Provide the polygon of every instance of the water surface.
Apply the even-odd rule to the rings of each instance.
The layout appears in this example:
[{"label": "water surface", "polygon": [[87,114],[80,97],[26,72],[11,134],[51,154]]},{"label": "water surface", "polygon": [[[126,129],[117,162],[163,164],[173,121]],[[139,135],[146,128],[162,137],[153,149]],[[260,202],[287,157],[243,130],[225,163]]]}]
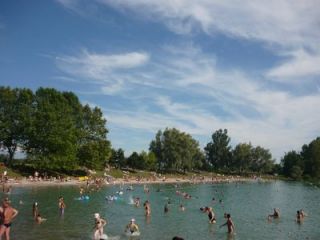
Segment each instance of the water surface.
[{"label": "water surface", "polygon": [[[189,239],[234,239],[239,240],[262,239],[315,239],[320,239],[320,211],[319,206],[320,192],[319,188],[291,182],[276,181],[264,183],[246,183],[204,184],[196,185],[186,184],[178,186],[178,190],[173,184],[159,185],[149,185],[150,193],[145,194],[141,185],[134,186],[134,191],[126,191],[124,186],[124,193],[119,201],[107,203],[105,197],[119,191],[120,186],[106,186],[101,191],[91,193],[89,201],[78,201],[73,199],[79,196],[79,186],[33,187],[14,187],[10,197],[13,206],[20,211],[12,226],[12,239],[33,240],[39,239],[54,240],[63,239],[84,240],[92,239],[92,235],[94,223],[93,214],[97,212],[108,221],[105,231],[111,239],[129,239],[123,234],[125,226],[131,218],[135,218],[141,230],[141,236],[134,239],[154,240],[168,240],[177,235]],[[152,214],[150,218],[145,218],[143,207],[137,208],[131,204],[133,196],[139,196],[142,201],[151,200]],[[226,227],[220,228],[218,227],[226,221],[223,217],[224,212],[230,213],[236,227],[235,235],[228,235]],[[49,220],[40,225],[36,224],[32,217],[32,205],[34,201],[38,202],[41,215]],[[217,217],[217,223],[213,225],[208,223],[208,216],[198,210],[203,206],[212,206]],[[296,211],[302,208],[309,215],[302,224],[296,224],[295,219]],[[67,206],[64,217],[59,216],[58,205],[58,199],[60,195],[64,197]],[[281,219],[267,222],[267,215],[272,213],[273,207],[280,208]],[[186,200],[176,194],[177,190],[187,192],[192,195],[192,199]],[[169,213],[165,214],[163,208],[170,197]],[[187,209],[183,212],[179,211],[179,203],[183,203]],[[161,192],[156,191],[160,186]],[[213,196],[217,201],[212,201]],[[23,204],[18,204],[21,199]],[[222,203],[218,203],[221,198]]]}]

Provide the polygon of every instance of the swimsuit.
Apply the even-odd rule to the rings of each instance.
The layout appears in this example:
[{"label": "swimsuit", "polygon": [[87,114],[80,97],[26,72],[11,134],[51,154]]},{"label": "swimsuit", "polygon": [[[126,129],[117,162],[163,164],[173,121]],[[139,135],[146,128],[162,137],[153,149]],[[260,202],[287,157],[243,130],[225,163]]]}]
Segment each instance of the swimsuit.
[{"label": "swimsuit", "polygon": [[7,228],[11,227],[12,223],[6,223],[8,224],[3,224],[3,226],[5,226]]}]

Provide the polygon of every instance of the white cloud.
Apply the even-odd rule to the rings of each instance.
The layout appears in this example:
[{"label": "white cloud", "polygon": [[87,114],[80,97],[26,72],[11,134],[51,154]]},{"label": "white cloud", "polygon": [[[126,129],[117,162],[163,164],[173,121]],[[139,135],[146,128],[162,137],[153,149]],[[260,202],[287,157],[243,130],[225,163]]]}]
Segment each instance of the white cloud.
[{"label": "white cloud", "polygon": [[[174,127],[197,136],[208,137],[216,130],[220,128],[227,128],[234,143],[243,142],[251,142],[270,149],[276,158],[280,158],[284,152],[293,149],[299,149],[303,144],[312,140],[320,130],[320,112],[316,110],[320,99],[319,95],[292,96],[289,92],[269,89],[264,86],[263,82],[254,79],[240,71],[222,71],[217,68],[212,58],[191,48],[189,53],[187,48],[181,52],[178,47],[173,55],[166,54],[165,61],[160,61],[155,64],[163,74],[160,78],[156,70],[148,72],[149,81],[153,81],[153,84],[165,85],[168,94],[172,89],[188,96],[190,100],[179,101],[164,94],[155,93],[153,87],[149,91],[153,93],[145,97],[149,100],[144,99],[136,104],[139,106],[151,104],[155,104],[161,110],[156,114],[137,107],[136,111],[130,113],[119,111],[108,114],[111,123],[121,128],[136,128],[150,132],[167,127]],[[220,115],[222,109],[225,115]],[[210,110],[221,109],[216,112]],[[170,78],[170,82],[165,80]]]},{"label": "white cloud", "polygon": [[[313,0],[304,1],[296,0],[272,0],[261,2],[262,1],[240,0],[223,1],[205,0],[164,0],[160,1],[140,0],[124,0],[120,1],[116,0],[97,0],[92,3],[100,5],[111,6],[122,11],[130,11],[151,21],[158,21],[164,23],[170,30],[179,34],[187,34],[200,31],[213,35],[217,33],[221,33],[229,37],[261,42],[274,51],[275,54],[287,52],[287,59],[266,73],[272,80],[287,82],[292,82],[291,76],[302,78],[320,74],[317,67],[320,57],[320,49],[319,45],[320,33],[319,29],[320,15],[319,0]],[[96,15],[89,10],[93,7],[82,1],[58,0],[62,5],[71,10],[83,15],[84,13]],[[307,53],[304,49],[309,49]]]},{"label": "white cloud", "polygon": [[[75,56],[62,56],[56,57],[56,63],[59,69],[73,77],[81,78],[83,81],[94,82],[102,85],[101,89],[103,93],[112,95],[122,90],[124,85],[126,81],[131,81],[125,78],[121,78],[115,73],[118,71],[132,69],[140,67],[147,63],[149,60],[149,56],[147,53],[139,52],[132,52],[121,54],[101,54],[91,53],[86,50],[82,50],[81,53]],[[127,76],[128,78],[131,76]]]},{"label": "white cloud", "polygon": [[290,57],[289,60],[283,62],[283,63],[268,71],[267,76],[272,78],[276,78],[276,80],[285,81],[290,81],[304,77],[309,76],[315,76],[320,75],[320,54],[309,53],[304,50],[301,49],[285,54]]}]

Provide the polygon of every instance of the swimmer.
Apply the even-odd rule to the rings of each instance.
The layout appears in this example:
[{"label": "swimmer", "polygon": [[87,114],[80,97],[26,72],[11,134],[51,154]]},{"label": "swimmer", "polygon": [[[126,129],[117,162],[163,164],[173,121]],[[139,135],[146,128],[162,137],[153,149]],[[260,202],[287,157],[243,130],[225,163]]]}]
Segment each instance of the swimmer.
[{"label": "swimmer", "polygon": [[5,233],[6,239],[6,240],[10,240],[10,229],[12,224],[12,220],[17,216],[18,212],[17,210],[12,207],[11,208],[10,201],[8,198],[5,198],[1,207],[0,208],[0,216],[2,220],[1,226],[0,229],[0,239],[2,239],[2,237]]},{"label": "swimmer", "polygon": [[227,214],[227,222],[224,224],[220,226],[220,228],[226,225],[227,225],[228,229],[228,232],[229,234],[234,232],[235,228],[234,224],[231,218],[231,215],[229,214]]},{"label": "swimmer", "polygon": [[277,219],[275,218],[280,218],[280,214],[279,209],[274,208],[274,213],[269,215],[268,216],[269,221],[271,218]]},{"label": "swimmer", "polygon": [[173,240],[183,240],[185,239],[180,237],[176,236],[171,239]]},{"label": "swimmer", "polygon": [[79,194],[80,192],[80,197],[82,197],[84,193],[84,188],[82,187],[80,187],[80,191]]},{"label": "swimmer", "polygon": [[94,240],[100,240],[104,233],[102,232],[104,231],[103,228],[107,223],[107,221],[101,218],[99,214],[100,213],[95,213],[94,216],[95,220],[94,233]]},{"label": "swimmer", "polygon": [[145,214],[146,216],[150,216],[151,214],[151,206],[149,201],[147,199],[144,203],[144,205],[143,205],[145,209]]},{"label": "swimmer", "polygon": [[137,224],[135,223],[135,219],[131,219],[131,220],[127,226],[126,227],[125,232],[130,232],[132,234],[136,232],[139,232],[139,228]]},{"label": "swimmer", "polygon": [[58,204],[59,208],[59,211],[61,216],[64,215],[64,211],[66,207],[66,206],[64,202],[64,200],[62,196],[61,197],[60,195]]},{"label": "swimmer", "polygon": [[180,209],[181,211],[185,211],[185,206],[184,208],[183,204],[180,204]]},{"label": "swimmer", "polygon": [[141,198],[137,197],[134,199],[134,203],[136,207],[140,207],[140,199]]},{"label": "swimmer", "polygon": [[165,204],[164,209],[164,213],[168,213],[169,211],[168,204]]},{"label": "swimmer", "polygon": [[37,214],[36,218],[35,219],[38,224],[40,224],[48,219],[42,218],[40,214]]},{"label": "swimmer", "polygon": [[303,216],[300,210],[298,210],[296,215],[296,219],[297,223],[302,223],[303,217]]},{"label": "swimmer", "polygon": [[36,202],[34,202],[32,210],[34,220],[35,218],[36,220],[36,218],[38,215],[39,211],[38,207],[38,203]]},{"label": "swimmer", "polygon": [[206,211],[208,214],[209,222],[212,224],[216,223],[216,220],[215,215],[212,208],[211,207],[207,207]]}]

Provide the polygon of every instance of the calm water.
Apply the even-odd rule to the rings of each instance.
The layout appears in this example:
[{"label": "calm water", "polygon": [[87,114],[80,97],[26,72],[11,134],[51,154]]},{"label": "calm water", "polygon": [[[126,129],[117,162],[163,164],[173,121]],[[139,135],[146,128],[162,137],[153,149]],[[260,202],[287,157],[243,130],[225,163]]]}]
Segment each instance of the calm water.
[{"label": "calm water", "polygon": [[[75,186],[61,187],[15,187],[10,197],[13,205],[19,210],[19,214],[12,227],[12,239],[32,240],[41,239],[49,240],[68,239],[91,239],[94,222],[93,214],[98,211],[108,222],[105,231],[111,239],[129,239],[123,233],[125,226],[133,216],[141,229],[141,236],[134,239],[151,239],[168,240],[177,235],[189,239],[235,239],[239,240],[260,239],[320,239],[320,210],[319,205],[320,189],[298,183],[278,182],[263,183],[225,184],[182,185],[178,187],[180,191],[185,191],[192,195],[194,199],[186,200],[175,194],[177,189],[171,184],[163,185],[150,185],[150,194],[143,193],[143,186],[134,186],[134,191],[126,191],[120,200],[110,204],[104,200],[105,196],[110,195],[119,190],[119,186],[105,187],[99,192],[90,194],[90,201],[77,201],[73,199],[79,195],[79,188]],[[139,196],[142,202],[147,199],[151,200],[152,214],[149,219],[145,219],[143,207],[137,208],[130,204],[130,199],[135,196]],[[226,227],[218,228],[226,220],[222,217],[224,212],[230,212],[236,227],[236,235],[228,236]],[[40,225],[34,223],[32,216],[32,205],[34,201],[38,202],[41,215],[49,220]],[[216,214],[217,224],[213,225],[209,224],[207,214],[199,212],[200,206],[212,206]],[[67,206],[64,217],[59,216],[57,205],[59,195],[63,195]],[[302,208],[309,215],[302,224],[298,225],[295,221],[296,210]],[[281,216],[280,220],[266,221],[266,215],[272,212],[273,207],[280,208]],[[163,209],[168,198],[172,199],[169,213],[164,214]],[[179,206],[180,201],[186,206],[186,212],[179,212]],[[211,201],[212,197],[223,200],[222,204]],[[162,192],[155,191],[160,186]],[[23,205],[19,205],[19,200],[23,201]]]}]

